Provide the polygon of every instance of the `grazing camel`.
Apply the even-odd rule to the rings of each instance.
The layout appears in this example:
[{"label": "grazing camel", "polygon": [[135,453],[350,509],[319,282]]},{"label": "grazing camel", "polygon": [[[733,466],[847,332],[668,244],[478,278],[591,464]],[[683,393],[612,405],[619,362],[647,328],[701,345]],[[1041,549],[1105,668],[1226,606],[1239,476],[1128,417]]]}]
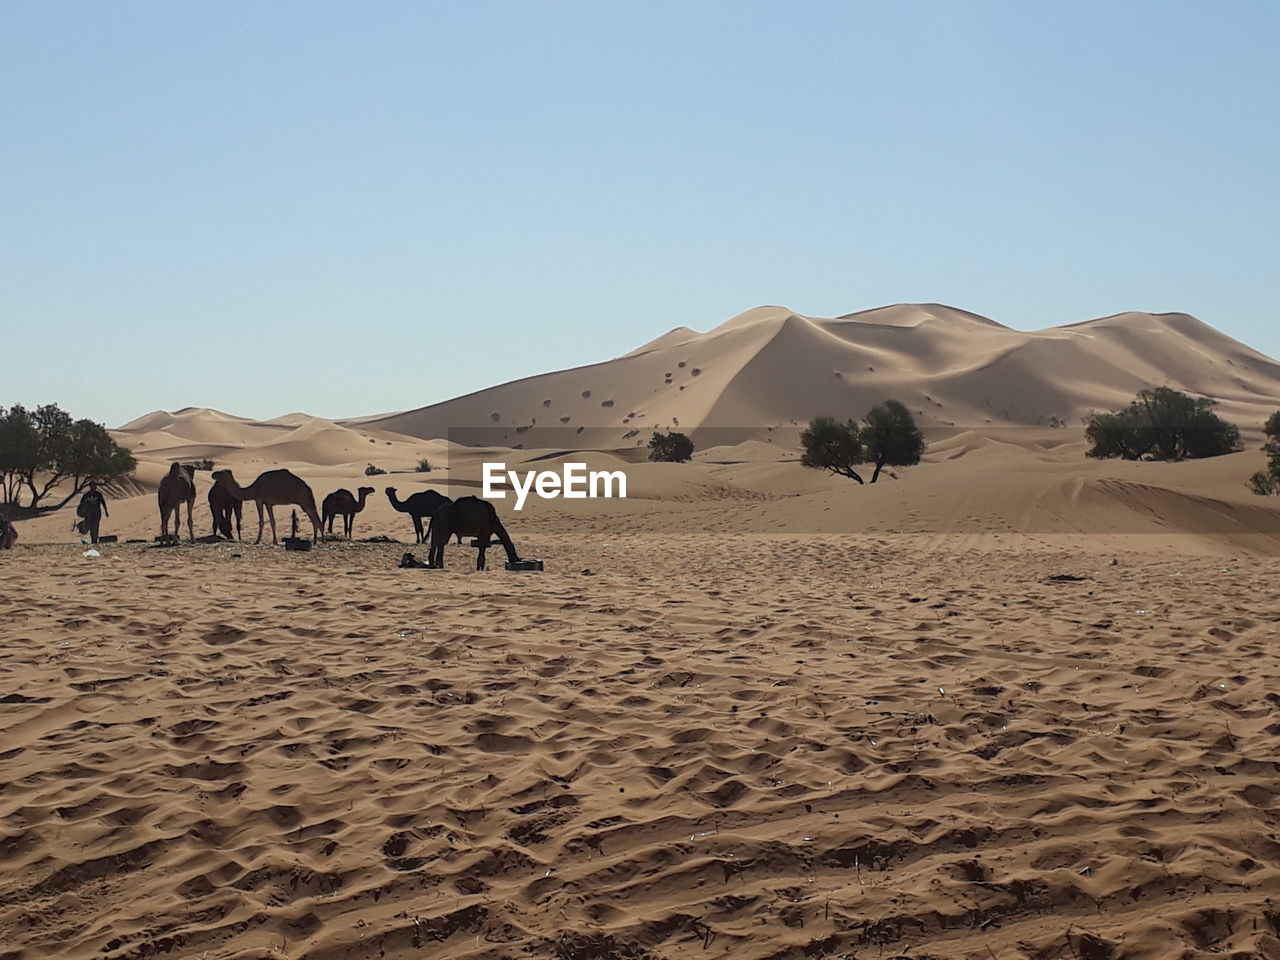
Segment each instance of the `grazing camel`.
[{"label": "grazing camel", "polygon": [[415,543],[425,543],[427,538],[423,530],[422,518],[426,517],[429,521],[441,507],[451,502],[449,498],[430,489],[414,493],[404,501],[398,500],[396,487],[387,487],[385,492],[394,510],[410,514],[415,530]]},{"label": "grazing camel", "polygon": [[231,471],[226,469],[213,472],[214,483],[224,488],[228,495],[239,501],[254,500],[258,511],[259,528],[256,543],[261,543],[264,524],[264,506],[272,528],[273,544],[278,544],[274,507],[280,505],[296,505],[302,508],[312,522],[313,528],[313,541],[319,542],[321,527],[320,518],[311,489],[302,479],[284,468],[261,473],[254,482],[247,487],[241,487],[236,481]]},{"label": "grazing camel", "polygon": [[494,506],[488,501],[469,496],[461,498],[444,505],[433,517],[431,523],[431,539],[428,557],[428,567],[443,568],[444,548],[451,536],[457,535],[460,543],[462,534],[479,540],[476,569],[480,571],[485,569],[485,554],[493,536],[505,548],[509,562],[514,564],[519,560],[514,545],[498,517]]},{"label": "grazing camel", "polygon": [[208,492],[208,501],[213,521],[213,534],[232,540],[231,521],[233,514],[235,521],[235,539],[240,541],[243,505],[241,501],[231,496],[222,485],[215,483]]},{"label": "grazing camel", "polygon": [[187,523],[190,541],[195,542],[192,516],[196,493],[194,478],[194,467],[173,461],[167,474],[161,479],[158,490],[158,503],[162,526],[161,537],[164,542],[169,539],[168,524],[169,514],[173,514],[173,538],[175,542],[179,540],[181,504],[185,501],[187,508]]},{"label": "grazing camel", "polygon": [[322,520],[328,534],[332,534],[335,516],[343,517],[346,539],[351,540],[355,514],[362,511],[366,504],[367,497],[375,492],[373,487],[362,486],[357,489],[358,499],[345,488],[334,491],[325,497],[322,506]]}]

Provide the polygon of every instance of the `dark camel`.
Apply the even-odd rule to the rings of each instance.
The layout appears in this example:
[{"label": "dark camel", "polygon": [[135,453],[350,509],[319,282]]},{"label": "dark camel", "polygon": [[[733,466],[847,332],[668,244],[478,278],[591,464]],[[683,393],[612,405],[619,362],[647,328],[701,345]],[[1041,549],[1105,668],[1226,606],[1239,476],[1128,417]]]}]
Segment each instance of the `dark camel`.
[{"label": "dark camel", "polygon": [[385,492],[394,510],[410,514],[415,530],[415,543],[424,543],[428,539],[424,533],[422,521],[424,517],[429,521],[441,507],[451,502],[449,498],[430,489],[414,493],[404,501],[398,499],[395,487],[387,487]]},{"label": "dark camel", "polygon": [[213,533],[228,540],[232,540],[232,529],[231,522],[233,514],[235,521],[235,539],[240,541],[243,505],[241,501],[231,496],[222,485],[215,483],[208,492],[208,501],[213,521]]},{"label": "dark camel", "polygon": [[187,523],[190,541],[195,542],[192,516],[196,493],[194,478],[194,468],[174,461],[167,474],[161,479],[158,490],[158,503],[162,525],[161,538],[165,541],[169,539],[168,524],[170,512],[173,516],[173,538],[175,542],[179,539],[181,505],[184,501],[187,506]]},{"label": "dark camel", "polygon": [[278,543],[274,509],[277,505],[296,505],[302,508],[313,524],[313,541],[319,542],[321,529],[320,518],[311,489],[302,479],[284,468],[263,472],[249,487],[240,487],[230,470],[218,470],[212,474],[216,485],[223,486],[228,495],[239,501],[254,500],[258,510],[259,528],[256,543],[261,543],[264,524],[264,507],[272,528],[273,544]]},{"label": "dark camel", "polygon": [[373,487],[362,486],[357,489],[358,499],[351,494],[349,490],[342,488],[335,491],[326,496],[322,504],[322,521],[328,534],[332,534],[335,516],[342,516],[344,525],[346,539],[351,540],[354,516],[365,508],[367,497],[375,492]]},{"label": "dark camel", "polygon": [[493,536],[505,548],[509,562],[515,564],[519,559],[514,546],[498,517],[494,506],[488,501],[469,496],[443,505],[431,519],[431,539],[427,565],[436,568],[444,568],[444,548],[451,536],[458,535],[460,543],[463,535],[476,538],[480,544],[477,553],[476,570],[481,571],[485,569],[485,554]]}]

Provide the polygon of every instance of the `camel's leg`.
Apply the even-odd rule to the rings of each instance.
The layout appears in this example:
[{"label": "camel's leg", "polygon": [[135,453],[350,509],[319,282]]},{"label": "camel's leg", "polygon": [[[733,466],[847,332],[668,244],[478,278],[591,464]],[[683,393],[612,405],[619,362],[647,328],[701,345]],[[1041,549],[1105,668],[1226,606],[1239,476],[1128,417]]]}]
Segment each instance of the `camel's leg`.
[{"label": "camel's leg", "polygon": [[273,539],[273,545],[278,545],[276,522],[274,518],[274,505],[267,503],[266,508],[272,531]]},{"label": "camel's leg", "polygon": [[495,517],[494,521],[496,525],[493,533],[505,548],[509,562],[513,563],[517,562],[519,558],[513,543],[503,525]]},{"label": "camel's leg", "polygon": [[167,537],[168,533],[168,513],[163,504],[160,508],[161,521],[162,525],[161,542],[163,543]]},{"label": "camel's leg", "polygon": [[[237,542],[241,540],[242,501],[235,501],[232,508],[234,510],[236,525],[236,536]],[[227,523],[228,529],[228,538],[230,538],[229,529],[230,531],[230,516],[228,515]]]},{"label": "camel's leg", "polygon": [[350,541],[352,538],[352,531],[354,519],[354,513],[344,515],[345,538]]},{"label": "camel's leg", "polygon": [[313,542],[320,542],[322,538],[321,533],[321,521],[319,516],[314,507],[314,506],[304,508],[313,526]]},{"label": "camel's leg", "polygon": [[255,543],[261,544],[264,525],[265,521],[264,516],[264,507],[262,501],[255,501],[258,513],[259,525],[258,535]]},{"label": "camel's leg", "polygon": [[415,543],[421,543],[425,542],[422,525],[422,520],[420,516],[412,515],[412,519],[415,531]]},{"label": "camel's leg", "polygon": [[476,566],[477,571],[483,571],[486,565],[486,561],[485,557],[487,546],[482,546],[478,548]]},{"label": "camel's leg", "polygon": [[194,497],[187,501],[187,522],[190,542],[194,543],[196,539],[194,535],[193,517]]}]

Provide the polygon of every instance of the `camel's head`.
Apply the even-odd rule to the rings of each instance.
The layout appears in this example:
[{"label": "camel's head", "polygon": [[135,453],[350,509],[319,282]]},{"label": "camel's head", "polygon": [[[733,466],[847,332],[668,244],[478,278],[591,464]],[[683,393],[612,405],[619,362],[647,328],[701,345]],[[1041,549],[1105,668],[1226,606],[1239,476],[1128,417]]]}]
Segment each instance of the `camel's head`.
[{"label": "camel's head", "polygon": [[386,495],[390,498],[396,497],[397,493],[396,487],[389,486],[385,488]]},{"label": "camel's head", "polygon": [[211,476],[215,485],[220,484],[224,484],[233,479],[231,470],[227,469],[221,469],[213,472]]},{"label": "camel's head", "polygon": [[358,487],[357,495],[362,497],[371,495],[375,493],[375,489],[367,486]]}]

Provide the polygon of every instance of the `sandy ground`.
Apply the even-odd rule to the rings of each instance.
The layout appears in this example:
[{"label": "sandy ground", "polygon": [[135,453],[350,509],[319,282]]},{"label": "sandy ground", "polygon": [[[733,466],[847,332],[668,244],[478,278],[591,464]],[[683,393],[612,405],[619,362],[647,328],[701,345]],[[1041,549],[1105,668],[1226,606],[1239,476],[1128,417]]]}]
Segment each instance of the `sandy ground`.
[{"label": "sandy ground", "polygon": [[531,532],[521,551],[547,559],[547,573],[470,572],[456,556],[448,573],[395,570],[401,547],[329,544],[307,555],[245,545],[108,548],[88,559],[78,545],[27,546],[0,556],[0,953],[2,958],[688,958],[1063,958],[1280,957],[1280,845],[1276,841],[1280,715],[1276,560],[1151,550],[1140,540],[1095,551],[1016,535],[995,543],[959,536],[625,536],[609,539]]},{"label": "sandy ground", "polygon": [[[1280,958],[1280,658],[1280,502],[1249,493],[1264,419],[1280,404],[1280,365],[1183,314],[1127,314],[1027,335],[940,305],[905,305],[828,320],[761,307],[703,334],[679,329],[616,361],[514,382],[411,412],[337,422],[296,413],[259,422],[201,407],[144,415],[114,433],[140,460],[136,476],[111,488],[105,531],[121,539],[90,557],[71,531],[72,507],[19,523],[19,548],[0,554],[0,960],[370,958],[1020,960]],[[287,468],[309,483],[318,506],[329,491],[373,487],[354,535],[412,540],[412,524],[383,491],[477,494],[483,461],[550,470],[571,459],[628,474],[628,500],[497,504],[521,554],[546,560],[545,573],[472,572],[470,549],[449,547],[447,572],[396,569],[407,544],[325,543],[305,554],[241,542],[158,549],[157,484],[172,462],[209,459],[247,485],[262,471]],[[1216,397],[1246,436],[1242,453],[1178,465],[1088,460],[1080,418],[1161,382]],[[857,417],[889,395],[909,403],[931,440],[923,463],[864,487],[799,466],[798,426],[819,412]],[[693,431],[700,449],[691,464],[636,463],[654,426]],[[198,472],[194,533],[209,534],[209,472]],[[467,422],[495,448],[459,447],[442,429]],[[258,533],[250,502],[243,533]]]}]

